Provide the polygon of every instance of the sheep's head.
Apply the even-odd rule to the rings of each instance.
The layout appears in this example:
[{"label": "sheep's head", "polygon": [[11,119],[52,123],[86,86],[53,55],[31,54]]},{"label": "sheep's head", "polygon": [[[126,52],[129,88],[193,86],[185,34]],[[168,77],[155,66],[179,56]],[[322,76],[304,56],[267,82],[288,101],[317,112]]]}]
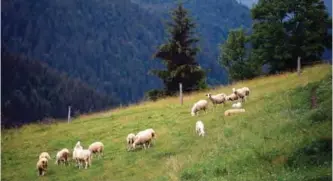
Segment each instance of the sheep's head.
[{"label": "sheep's head", "polygon": [[211,97],[211,94],[209,93],[205,95],[208,97]]},{"label": "sheep's head", "polygon": [[192,110],[191,115],[194,116],[195,116],[195,114]]}]

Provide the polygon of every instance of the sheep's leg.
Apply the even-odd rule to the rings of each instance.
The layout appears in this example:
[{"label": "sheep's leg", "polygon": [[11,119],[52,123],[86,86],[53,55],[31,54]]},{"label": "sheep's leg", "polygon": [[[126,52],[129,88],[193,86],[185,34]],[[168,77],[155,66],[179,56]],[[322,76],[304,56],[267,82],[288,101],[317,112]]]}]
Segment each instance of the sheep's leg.
[{"label": "sheep's leg", "polygon": [[143,143],[144,148],[146,151],[146,145],[147,144]]},{"label": "sheep's leg", "polygon": [[85,160],[85,169],[89,168],[88,167],[88,160]]}]

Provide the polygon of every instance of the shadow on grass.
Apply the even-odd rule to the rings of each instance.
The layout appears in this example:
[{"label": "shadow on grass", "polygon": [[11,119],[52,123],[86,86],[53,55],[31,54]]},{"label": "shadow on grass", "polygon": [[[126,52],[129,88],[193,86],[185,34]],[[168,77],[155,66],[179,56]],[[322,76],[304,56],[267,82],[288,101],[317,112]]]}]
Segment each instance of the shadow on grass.
[{"label": "shadow on grass", "polygon": [[313,178],[306,180],[304,181],[332,181],[332,177],[330,176],[321,176],[323,177]]},{"label": "shadow on grass", "polygon": [[317,166],[330,166],[332,162],[332,138],[326,138],[324,137],[313,142],[309,145],[305,147],[301,148],[297,150],[288,158],[287,165],[291,167],[298,167],[306,165]]}]

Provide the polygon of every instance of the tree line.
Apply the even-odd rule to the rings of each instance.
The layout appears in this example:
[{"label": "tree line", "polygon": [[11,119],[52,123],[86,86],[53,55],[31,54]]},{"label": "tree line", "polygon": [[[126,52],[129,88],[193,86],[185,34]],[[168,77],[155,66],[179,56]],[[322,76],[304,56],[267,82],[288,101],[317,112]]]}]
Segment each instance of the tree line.
[{"label": "tree line", "polygon": [[[250,34],[241,28],[230,31],[227,39],[220,47],[220,56],[218,60],[221,66],[227,70],[230,81],[234,81],[248,79],[263,74],[263,65],[268,65],[268,73],[273,74],[282,71],[289,71],[297,69],[297,57],[301,58],[304,63],[314,62],[320,60],[325,48],[331,48],[331,31],[332,21],[322,0],[260,0],[251,10],[251,14],[253,22],[252,27],[252,31]],[[148,97],[155,100],[160,96],[173,95],[178,91],[178,84],[182,83],[185,91],[192,91],[202,89],[208,87],[205,83],[205,72],[196,61],[196,55],[200,49],[196,45],[199,40],[194,33],[195,24],[182,4],[178,4],[171,14],[171,21],[167,23],[168,27],[169,38],[166,43],[161,45],[154,57],[161,59],[167,70],[153,70],[154,75],[158,76],[164,83],[164,90],[153,90],[147,93]]]}]

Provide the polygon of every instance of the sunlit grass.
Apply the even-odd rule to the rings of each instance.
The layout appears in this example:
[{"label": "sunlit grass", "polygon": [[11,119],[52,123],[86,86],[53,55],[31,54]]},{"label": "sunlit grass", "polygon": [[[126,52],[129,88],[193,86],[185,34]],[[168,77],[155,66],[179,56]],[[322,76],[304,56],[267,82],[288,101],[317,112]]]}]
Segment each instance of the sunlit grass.
[{"label": "sunlit grass", "polygon": [[[297,91],[297,87],[302,87],[322,79],[331,72],[331,66],[323,64],[304,69],[300,77],[295,73],[289,73],[259,78],[209,90],[189,94],[184,96],[184,104],[180,105],[178,97],[171,97],[162,99],[155,102],[145,102],[108,111],[80,116],[69,124],[65,122],[48,125],[30,124],[18,129],[2,130],[2,180],[12,181],[17,180],[106,180],[217,180],[306,180],[311,177],[331,175],[331,167],[309,165],[302,167],[293,168],[287,164],[286,158],[290,158],[292,153],[296,150],[324,136],[331,137],[331,120],[326,120],[312,125],[308,118],[311,112],[308,105],[310,101],[307,90]],[[223,112],[231,106],[230,102],[225,108],[221,104],[215,109],[210,108],[207,114],[201,113],[195,117],[190,116],[190,110],[193,103],[200,99],[206,99],[205,93],[223,93],[230,94],[232,87],[237,87],[248,86],[251,90],[251,94],[244,106],[246,113],[229,117],[224,117]],[[78,139],[85,148],[94,141],[102,141],[105,145],[105,154],[103,160],[94,159],[91,168],[84,170],[79,170],[72,165],[68,167],[56,166],[54,162],[54,156],[59,149],[66,147],[72,150]],[[157,138],[153,147],[147,150],[140,150],[133,152],[127,152],[125,140],[128,133],[134,133],[149,127],[154,128],[157,134]],[[44,178],[38,178],[35,168],[38,154],[43,151],[48,151],[53,158],[50,163],[48,172]],[[194,129],[195,122],[200,119],[204,122],[206,130],[206,137],[202,138],[197,136]]]}]

